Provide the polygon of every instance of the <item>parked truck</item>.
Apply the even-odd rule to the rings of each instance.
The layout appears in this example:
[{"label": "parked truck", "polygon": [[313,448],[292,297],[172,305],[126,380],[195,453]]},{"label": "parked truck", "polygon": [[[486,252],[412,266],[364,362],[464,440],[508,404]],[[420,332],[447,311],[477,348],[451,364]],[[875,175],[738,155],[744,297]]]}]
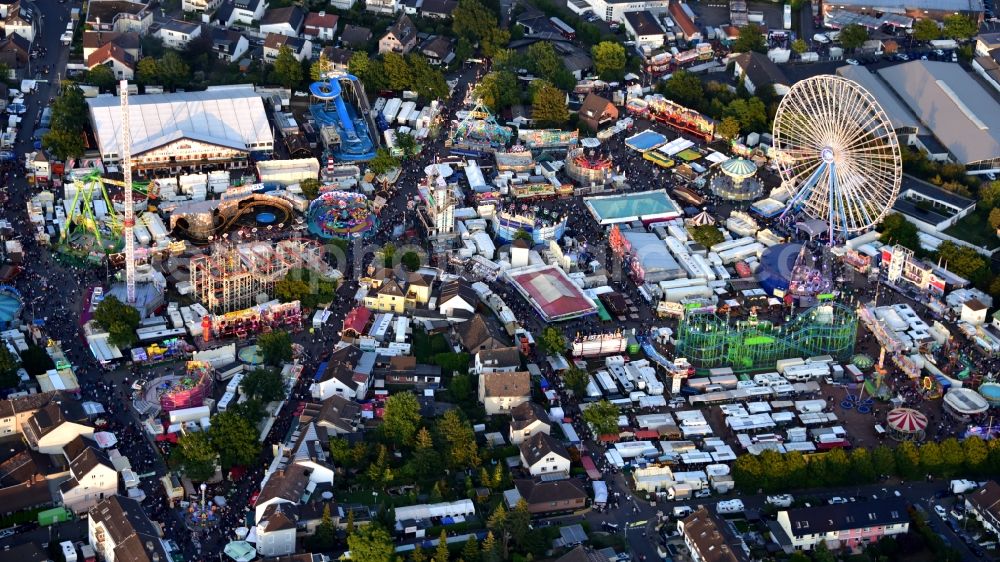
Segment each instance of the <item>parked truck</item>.
[{"label": "parked truck", "polygon": [[963,494],[978,487],[977,482],[963,479],[959,479],[950,481],[950,489],[953,494]]},{"label": "parked truck", "polygon": [[692,483],[682,482],[681,483],[677,483],[671,486],[667,490],[667,495],[669,500],[682,500],[691,498],[696,490]]}]

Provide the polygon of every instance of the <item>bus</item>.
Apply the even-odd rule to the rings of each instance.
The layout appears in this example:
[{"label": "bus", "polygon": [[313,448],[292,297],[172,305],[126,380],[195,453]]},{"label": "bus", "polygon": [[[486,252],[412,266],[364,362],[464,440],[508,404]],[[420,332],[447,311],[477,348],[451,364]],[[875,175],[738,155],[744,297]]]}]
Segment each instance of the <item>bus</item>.
[{"label": "bus", "polygon": [[790,30],[792,26],[792,13],[790,4],[785,4],[784,9],[783,22],[785,30]]}]

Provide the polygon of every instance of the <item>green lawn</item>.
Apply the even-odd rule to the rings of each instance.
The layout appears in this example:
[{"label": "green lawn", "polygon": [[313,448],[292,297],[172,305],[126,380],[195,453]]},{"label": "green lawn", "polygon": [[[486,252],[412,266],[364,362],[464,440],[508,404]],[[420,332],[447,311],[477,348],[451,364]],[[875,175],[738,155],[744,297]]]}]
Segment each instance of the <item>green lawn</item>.
[{"label": "green lawn", "polygon": [[989,211],[982,208],[977,208],[974,212],[956,222],[953,226],[945,230],[945,233],[970,243],[990,249],[995,249],[1000,247],[1000,238],[996,235],[996,231],[990,227],[988,221]]}]

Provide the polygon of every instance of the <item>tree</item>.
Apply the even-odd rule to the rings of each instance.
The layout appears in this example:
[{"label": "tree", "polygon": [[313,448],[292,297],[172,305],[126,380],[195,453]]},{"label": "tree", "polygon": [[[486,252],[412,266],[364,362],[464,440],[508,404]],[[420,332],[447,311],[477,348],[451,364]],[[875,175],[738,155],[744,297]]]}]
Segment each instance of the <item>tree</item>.
[{"label": "tree", "polygon": [[85,149],[85,145],[84,138],[81,132],[74,132],[69,130],[52,128],[48,132],[44,134],[42,141],[44,148],[58,160],[63,161],[72,158],[82,156]]},{"label": "tree", "polygon": [[565,93],[546,82],[536,88],[532,98],[532,118],[537,125],[545,127],[562,127],[566,125],[569,119],[569,112],[567,106]]},{"label": "tree", "polygon": [[251,422],[245,418],[231,411],[227,411],[216,415],[211,420],[211,424],[208,435],[214,449],[219,453],[222,467],[226,469],[236,466],[246,466],[255,461],[260,452],[260,444],[257,431]]},{"label": "tree", "polygon": [[893,213],[886,216],[883,220],[881,226],[881,234],[879,240],[884,244],[898,244],[913,250],[919,249],[919,245],[918,232],[916,226],[909,222],[902,214],[897,213]]},{"label": "tree", "polygon": [[930,41],[939,39],[941,36],[941,28],[935,20],[928,18],[924,18],[916,22],[913,27],[912,37],[918,41]]},{"label": "tree", "polygon": [[988,208],[992,209],[1000,206],[1000,180],[997,180],[981,185],[979,192],[979,199],[982,205]]},{"label": "tree", "polygon": [[419,146],[414,136],[409,133],[396,133],[396,146],[402,153],[404,159],[409,159],[417,154]]},{"label": "tree", "polygon": [[468,421],[463,418],[458,409],[451,409],[446,411],[438,421],[436,428],[441,440],[446,444],[446,457],[450,466],[457,469],[478,467],[481,462],[475,440],[475,436],[472,428]]},{"label": "tree", "polygon": [[981,474],[985,468],[988,458],[988,448],[982,439],[977,436],[971,436],[962,441],[962,446],[964,450],[965,468],[975,474]]},{"label": "tree", "polygon": [[248,372],[242,380],[240,386],[241,392],[251,398],[255,398],[266,404],[267,403],[279,400],[285,397],[285,386],[280,374],[277,370],[269,368],[257,368]]},{"label": "tree", "polygon": [[474,562],[478,560],[480,555],[479,544],[476,539],[475,536],[470,534],[462,550],[462,560]]},{"label": "tree", "polygon": [[417,271],[421,265],[421,257],[416,251],[407,251],[400,257],[400,262],[407,271]]},{"label": "tree", "polygon": [[877,477],[887,477],[896,473],[895,459],[892,450],[884,445],[881,445],[873,450],[871,455],[873,468]]},{"label": "tree", "polygon": [[376,153],[376,157],[369,161],[368,166],[371,171],[377,175],[381,175],[395,169],[399,168],[400,164],[399,160],[393,156],[385,149],[379,148]]},{"label": "tree", "polygon": [[944,440],[940,444],[940,452],[942,460],[940,471],[941,476],[945,478],[952,478],[965,468],[965,450],[962,444],[961,444],[953,437]]},{"label": "tree", "polygon": [[724,236],[720,230],[714,225],[701,225],[699,226],[689,227],[689,231],[693,239],[705,248],[709,248],[724,241]]},{"label": "tree", "polygon": [[850,456],[850,471],[854,476],[858,480],[865,483],[874,481],[876,475],[870,454],[868,449],[859,447],[852,449]]},{"label": "tree", "polygon": [[821,540],[814,549],[812,555],[812,560],[815,562],[835,562],[836,558],[829,548],[825,540]]},{"label": "tree", "polygon": [[795,53],[799,55],[805,53],[808,49],[808,45],[803,39],[799,38],[794,40],[791,45],[791,50]]},{"label": "tree", "polygon": [[583,413],[584,420],[592,426],[596,435],[602,435],[617,434],[619,430],[618,420],[620,413],[619,407],[606,400],[602,400],[590,405]]},{"label": "tree", "polygon": [[508,71],[494,71],[488,73],[481,79],[476,87],[476,94],[486,106],[496,113],[519,102],[519,88],[515,74]]},{"label": "tree", "polygon": [[950,39],[963,40],[973,37],[978,31],[978,25],[971,19],[964,15],[956,13],[945,17],[944,22],[943,34]]},{"label": "tree", "polygon": [[761,488],[764,481],[764,469],[759,458],[751,454],[745,454],[738,457],[733,465],[733,475],[735,484],[742,489],[751,490],[755,491]]},{"label": "tree", "polygon": [[274,61],[274,71],[278,81],[281,85],[287,88],[292,88],[303,80],[303,71],[301,63],[296,58],[290,47],[283,45]]},{"label": "tree", "polygon": [[500,562],[501,558],[500,553],[492,530],[487,532],[487,535],[482,545],[482,553],[481,562]]},{"label": "tree", "polygon": [[766,128],[767,120],[767,109],[762,100],[757,97],[752,97],[746,100],[739,98],[733,100],[725,107],[724,114],[735,118],[739,121],[742,132],[754,132]]},{"label": "tree", "polygon": [[388,52],[383,57],[382,62],[384,70],[388,78],[389,88],[395,90],[401,90],[408,89],[412,82],[412,76],[409,66],[404,58],[400,53]]},{"label": "tree", "polygon": [[767,46],[762,28],[756,24],[750,24],[740,29],[738,39],[733,43],[732,51],[739,53],[750,52],[767,53]]},{"label": "tree", "polygon": [[16,358],[9,350],[6,345],[0,345],[0,389],[18,387],[20,380],[17,373],[19,367]]},{"label": "tree", "polygon": [[186,85],[190,82],[190,68],[184,61],[179,54],[173,51],[168,51],[158,60],[158,74],[163,86],[170,88],[174,88]]},{"label": "tree", "polygon": [[723,118],[717,127],[716,132],[722,137],[728,140],[732,140],[738,136],[740,132],[740,123],[734,116],[728,116]]},{"label": "tree", "polygon": [[449,562],[450,555],[447,540],[447,531],[442,528],[439,538],[438,544],[436,547],[433,562]]},{"label": "tree", "polygon": [[423,478],[436,474],[437,470],[440,465],[440,454],[435,448],[431,434],[426,427],[421,427],[416,433],[414,439],[415,444],[412,462],[418,477]]},{"label": "tree", "polygon": [[411,392],[398,392],[393,394],[386,400],[381,430],[383,434],[397,444],[406,445],[411,445],[421,420],[420,405],[415,395]]},{"label": "tree", "polygon": [[867,29],[857,24],[848,24],[841,29],[840,34],[838,38],[843,48],[852,51],[862,46],[869,38],[869,34]]},{"label": "tree", "polygon": [[1000,208],[993,208],[990,212],[988,219],[989,225],[994,229],[1000,229]]},{"label": "tree", "polygon": [[538,342],[539,347],[547,354],[557,355],[565,352],[567,345],[567,339],[564,333],[558,328],[552,326],[548,326],[542,330],[541,336]]},{"label": "tree", "polygon": [[208,480],[215,474],[218,454],[205,432],[191,432],[182,434],[178,439],[176,446],[172,449],[170,457],[171,464],[180,469],[187,477],[196,482]]},{"label": "tree", "polygon": [[552,43],[544,41],[540,41],[532,44],[528,47],[525,59],[526,65],[531,72],[536,76],[548,81],[552,81],[557,76],[560,71],[566,69],[562,59],[556,52]]},{"label": "tree", "polygon": [[97,87],[103,91],[107,91],[113,89],[117,81],[113,71],[108,66],[102,65],[98,65],[86,72],[86,82]]},{"label": "tree", "polygon": [[372,522],[357,530],[347,538],[348,547],[351,553],[351,560],[355,562],[386,562],[394,559],[395,548],[393,540],[389,533],[378,523]]},{"label": "tree", "polygon": [[519,228],[515,233],[512,240],[523,240],[533,245],[534,241],[532,234],[523,229],[524,228]]},{"label": "tree", "polygon": [[698,76],[683,70],[678,70],[663,84],[662,93],[670,99],[682,105],[692,108],[699,108],[704,104],[705,94],[704,86]]},{"label": "tree", "polygon": [[311,200],[318,197],[321,183],[317,178],[307,178],[299,183],[299,186],[302,191],[304,197]]},{"label": "tree", "polygon": [[939,475],[944,461],[940,445],[937,442],[929,441],[922,444],[919,449],[920,465],[922,471],[926,474]]},{"label": "tree", "polygon": [[577,399],[581,398],[585,394],[587,386],[591,380],[588,372],[575,366],[571,366],[568,370],[563,373],[563,381],[567,388],[572,391],[574,395]]},{"label": "tree", "polygon": [[146,56],[139,60],[137,64],[136,78],[139,83],[143,85],[158,84],[160,77],[158,60],[150,56]]},{"label": "tree", "polygon": [[427,558],[423,551],[421,544],[419,542],[415,544],[414,549],[410,557],[411,562],[426,562]]},{"label": "tree", "polygon": [[276,367],[280,366],[289,361],[293,358],[292,343],[291,338],[287,332],[283,331],[275,331],[262,334],[257,337],[257,345],[263,358],[265,364]]},{"label": "tree", "polygon": [[109,332],[109,341],[119,347],[127,347],[132,345],[137,339],[135,331],[140,322],[140,315],[136,308],[125,304],[112,295],[108,295],[101,302],[95,311],[94,318],[98,325]]},{"label": "tree", "polygon": [[964,246],[960,246],[949,240],[945,240],[938,248],[938,256],[943,263],[946,269],[959,276],[970,279],[980,274],[986,270],[987,266],[987,262],[979,253],[972,249]]},{"label": "tree", "polygon": [[904,441],[897,446],[894,453],[895,463],[897,473],[901,478],[909,480],[917,477],[920,466],[920,453],[912,442],[908,441]]},{"label": "tree", "polygon": [[394,477],[394,473],[392,469],[389,465],[388,450],[385,445],[379,445],[376,461],[368,466],[367,475],[372,484],[383,489],[391,483]]},{"label": "tree", "polygon": [[[60,160],[81,156],[85,148],[83,132],[88,120],[88,107],[83,96],[82,90],[77,85],[69,85],[63,89],[62,93],[55,101],[52,106],[52,120],[50,130],[42,139],[44,147]],[[129,345],[134,340],[128,340]]]},{"label": "tree", "polygon": [[531,515],[527,501],[523,498],[520,498],[515,506],[507,515],[505,524],[505,528],[509,534],[513,543],[519,550],[523,550],[524,543],[530,530]]},{"label": "tree", "polygon": [[[333,70],[333,64],[326,56],[325,52],[321,51],[318,59],[310,65],[310,79],[314,81],[319,81],[324,79],[327,74]],[[364,54],[362,53],[354,53],[357,54]]]},{"label": "tree", "polygon": [[460,37],[464,37],[472,44],[478,43],[485,56],[491,57],[500,50],[505,48],[509,40],[510,35],[508,30],[499,28],[497,14],[477,0],[460,0],[458,5],[452,13],[452,31]]},{"label": "tree", "polygon": [[826,465],[826,469],[828,478],[828,483],[838,485],[846,484],[851,476],[850,471],[850,462],[848,456],[843,448],[835,448],[827,453],[823,458]]},{"label": "tree", "polygon": [[[316,551],[327,551],[332,550],[335,544],[336,536],[336,529],[332,521],[330,503],[325,503],[321,521],[317,526],[312,536],[309,541],[311,550]],[[348,512],[353,516],[353,511]]]},{"label": "tree", "polygon": [[610,41],[604,41],[592,47],[591,53],[595,70],[602,80],[606,80],[610,81],[619,80],[623,77],[626,61],[626,56],[624,47],[621,43]]}]

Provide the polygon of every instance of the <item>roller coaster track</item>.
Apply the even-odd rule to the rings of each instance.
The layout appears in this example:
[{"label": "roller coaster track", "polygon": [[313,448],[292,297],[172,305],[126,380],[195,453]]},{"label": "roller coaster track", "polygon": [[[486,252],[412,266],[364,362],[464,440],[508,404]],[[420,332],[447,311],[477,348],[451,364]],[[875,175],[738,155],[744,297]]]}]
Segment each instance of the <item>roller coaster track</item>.
[{"label": "roller coaster track", "polygon": [[[214,226],[207,236],[214,236],[226,232],[236,224],[238,220],[253,212],[259,207],[277,208],[286,215],[283,219],[277,222],[286,224],[292,217],[294,213],[291,204],[284,200],[276,197],[257,194],[250,198],[242,200],[235,204],[236,212],[228,216],[223,216],[222,206],[219,207],[219,215],[223,221]],[[193,240],[206,240],[202,236],[193,234],[190,228],[184,228],[176,224],[175,228]]]}]

